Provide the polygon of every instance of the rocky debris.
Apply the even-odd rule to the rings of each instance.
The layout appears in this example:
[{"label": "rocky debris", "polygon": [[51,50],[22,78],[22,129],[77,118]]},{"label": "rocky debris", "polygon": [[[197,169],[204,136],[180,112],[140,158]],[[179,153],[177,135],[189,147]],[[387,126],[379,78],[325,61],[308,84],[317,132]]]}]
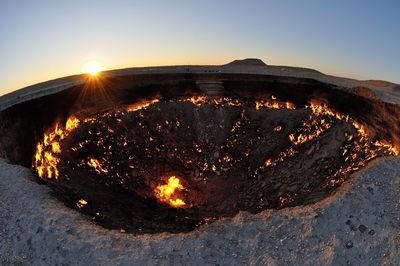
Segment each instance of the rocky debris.
[{"label": "rocky debris", "polygon": [[367,227],[365,225],[361,224],[358,228],[361,233],[364,233],[367,229]]},{"label": "rocky debris", "polygon": [[351,241],[347,241],[345,246],[347,247],[345,248],[352,248],[353,246],[353,242]]}]

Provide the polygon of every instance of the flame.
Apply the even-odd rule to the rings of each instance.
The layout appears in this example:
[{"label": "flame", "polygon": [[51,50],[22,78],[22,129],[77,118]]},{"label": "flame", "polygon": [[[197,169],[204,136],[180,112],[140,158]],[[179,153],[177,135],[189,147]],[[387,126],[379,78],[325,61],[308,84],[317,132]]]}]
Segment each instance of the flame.
[{"label": "flame", "polygon": [[37,144],[36,151],[34,158],[34,167],[36,168],[38,175],[42,178],[46,175],[49,179],[53,178],[58,179],[59,175],[59,171],[57,167],[60,160],[58,155],[61,154],[61,150],[60,141],[64,139],[68,136],[70,132],[79,126],[79,119],[71,115],[67,120],[64,127],[59,127],[61,126],[57,123],[53,130],[46,132],[43,138],[43,142],[40,142]]},{"label": "flame", "polygon": [[200,106],[206,103],[206,101],[207,97],[205,96],[194,96],[186,99],[184,99],[181,101],[190,102],[197,106]]},{"label": "flame", "polygon": [[175,190],[181,190],[186,189],[180,184],[180,180],[174,176],[171,176],[168,180],[168,184],[164,185],[160,185],[156,187],[154,191],[156,194],[156,196],[160,201],[169,203],[171,206],[176,207],[180,207],[186,205],[186,203],[182,200],[176,197],[176,195],[174,198]]},{"label": "flame", "polygon": [[98,160],[93,158],[89,158],[89,162],[88,160],[87,165],[95,169],[96,172],[101,173],[101,172],[108,173],[108,170],[103,168],[99,161]]},{"label": "flame", "polygon": [[67,131],[70,131],[78,127],[79,125],[79,119],[78,119],[74,117],[70,117],[67,121],[65,127]]},{"label": "flame", "polygon": [[272,159],[271,158],[269,159],[265,162],[265,166],[267,167],[271,165],[273,165]]},{"label": "flame", "polygon": [[330,128],[331,124],[327,122],[323,119],[319,120],[312,117],[310,117],[312,123],[308,123],[304,122],[303,127],[298,135],[292,134],[289,135],[289,138],[292,143],[296,145],[302,144],[311,140],[317,137],[326,130]]},{"label": "flame", "polygon": [[178,198],[178,199],[175,200],[171,199],[169,200],[171,204],[175,207],[179,207],[185,205],[185,202]]},{"label": "flame", "polygon": [[76,205],[79,209],[83,207],[83,206],[87,204],[87,201],[83,199],[80,199],[76,204]]},{"label": "flame", "polygon": [[52,148],[52,152],[55,153],[61,153],[61,149],[59,143],[57,142],[52,142],[51,144]]},{"label": "flame", "polygon": [[127,107],[127,111],[130,112],[138,111],[139,110],[144,109],[153,104],[160,101],[159,99],[155,99],[151,100],[148,100],[142,101],[138,103],[136,103]]},{"label": "flame", "polygon": [[[325,115],[330,116],[342,121],[349,122],[354,126],[357,131],[357,133],[361,136],[361,140],[366,140],[370,141],[372,139],[368,135],[364,126],[348,116],[349,115],[343,115],[329,108],[325,105],[320,105],[316,103],[311,102],[310,106],[306,106],[306,108],[310,108],[315,115],[318,116]],[[380,150],[386,150],[389,155],[399,156],[399,152],[399,148],[383,141],[375,141],[374,146]],[[374,152],[367,150],[373,153],[371,154],[372,159],[378,155]],[[354,136],[349,136],[350,141]],[[363,148],[367,148],[365,143]]]},{"label": "flame", "polygon": [[269,100],[265,100],[257,101],[255,102],[256,110],[260,110],[263,106],[264,107],[271,109],[288,109],[292,110],[296,109],[295,105],[293,103],[289,102],[285,102],[275,101],[276,99],[277,98],[273,97],[273,101]]}]

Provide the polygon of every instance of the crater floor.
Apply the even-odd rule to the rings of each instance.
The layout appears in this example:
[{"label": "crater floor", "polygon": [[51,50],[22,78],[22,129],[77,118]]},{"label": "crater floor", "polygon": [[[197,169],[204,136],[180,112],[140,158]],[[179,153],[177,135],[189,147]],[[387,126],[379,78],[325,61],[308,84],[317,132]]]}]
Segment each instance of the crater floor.
[{"label": "crater floor", "polygon": [[55,190],[57,197],[67,205],[91,216],[94,221],[106,227],[134,233],[175,232],[189,232],[204,223],[210,223],[222,217],[232,217],[240,211],[258,213],[266,209],[276,209],[313,203],[326,197],[371,159],[392,154],[390,147],[368,137],[360,126],[350,118],[341,115],[322,105],[296,106],[292,104],[271,99],[259,101],[244,99],[193,97],[174,101],[161,101],[157,100],[93,114],[87,114],[69,118],[64,127],[57,125],[45,135],[44,140],[38,144],[34,168],[43,179]]}]

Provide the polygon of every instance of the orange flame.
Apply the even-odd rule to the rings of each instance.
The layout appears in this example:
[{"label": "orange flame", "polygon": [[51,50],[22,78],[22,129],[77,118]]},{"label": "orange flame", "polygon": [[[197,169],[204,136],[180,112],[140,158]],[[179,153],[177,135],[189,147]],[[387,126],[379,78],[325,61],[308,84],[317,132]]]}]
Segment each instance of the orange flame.
[{"label": "orange flame", "polygon": [[91,157],[87,163],[87,165],[95,169],[96,172],[101,173],[101,172],[108,173],[108,170],[103,168],[99,161],[96,159],[92,158]]},{"label": "orange flame", "polygon": [[164,185],[157,186],[155,190],[153,191],[155,192],[158,199],[163,202],[168,202],[171,206],[176,207],[180,207],[186,205],[186,203],[182,200],[176,197],[176,195],[174,198],[175,190],[177,189],[182,190],[185,188],[180,184],[180,180],[174,176],[171,176],[168,181],[168,184]]},{"label": "orange flame", "polygon": [[181,101],[190,102],[197,106],[200,106],[206,103],[207,97],[205,96],[194,96],[186,99],[184,99]]},{"label": "orange flame", "polygon": [[49,179],[53,178],[58,179],[59,173],[57,166],[60,160],[58,154],[62,153],[61,152],[60,141],[66,138],[70,132],[79,126],[79,119],[71,115],[67,120],[64,128],[61,128],[58,123],[53,130],[48,132],[44,134],[43,142],[39,142],[37,145],[36,150],[34,165],[38,173],[39,177],[43,178],[46,175]]},{"label": "orange flame", "polygon": [[[316,116],[325,115],[331,116],[343,121],[352,123],[352,124],[355,128],[360,136],[366,139],[370,139],[370,137],[367,133],[365,126],[359,123],[347,115],[343,115],[329,108],[325,105],[320,105],[316,103],[312,102],[311,101],[310,106],[306,106],[306,108],[310,108],[312,111]],[[377,141],[373,144],[377,147],[382,149],[387,150],[389,155],[393,155],[398,156],[400,151],[399,152],[399,147],[393,146],[392,144],[386,143],[382,141]],[[350,136],[349,141],[352,137]]]},{"label": "orange flame", "polygon": [[256,110],[260,110],[263,107],[265,107],[269,109],[288,109],[292,110],[296,109],[295,105],[293,103],[289,102],[283,102],[275,101],[276,99],[274,96],[273,101],[269,100],[265,100],[257,101],[255,102],[256,108]]},{"label": "orange flame", "polygon": [[130,112],[132,112],[140,110],[145,108],[157,102],[159,102],[159,99],[154,99],[152,100],[147,100],[137,103],[134,104],[127,107],[127,111]]},{"label": "orange flame", "polygon": [[86,205],[87,203],[87,201],[83,199],[80,199],[76,204],[76,206],[80,209]]}]

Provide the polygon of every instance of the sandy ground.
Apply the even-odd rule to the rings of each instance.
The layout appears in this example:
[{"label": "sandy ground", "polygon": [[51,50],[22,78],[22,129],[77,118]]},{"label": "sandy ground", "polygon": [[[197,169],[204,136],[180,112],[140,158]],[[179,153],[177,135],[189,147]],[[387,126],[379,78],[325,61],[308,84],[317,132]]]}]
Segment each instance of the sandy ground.
[{"label": "sandy ground", "polygon": [[400,169],[400,158],[378,159],[340,189],[335,196],[310,206],[265,211],[257,215],[251,215],[244,212],[231,219],[224,219],[187,234],[163,234],[135,236],[115,231],[110,231],[94,225],[89,219],[66,207],[52,196],[50,189],[35,182],[29,170],[25,168],[0,162],[0,194],[2,198],[0,205],[0,261],[4,264],[48,264],[53,265],[62,263],[82,265],[95,264],[144,264],[151,265],[170,264],[223,265],[246,264],[290,265],[294,264],[333,265],[400,265],[400,259]]},{"label": "sandy ground", "polygon": [[[22,264],[45,265],[66,264],[87,265],[91,264],[168,265],[176,264],[199,265],[236,265],[240,264],[261,265],[400,265],[400,157],[374,160],[368,167],[355,174],[353,179],[345,183],[334,196],[310,206],[289,208],[278,211],[270,209],[254,216],[243,212],[232,218],[226,218],[187,234],[177,234],[133,235],[104,229],[96,225],[79,213],[66,207],[54,197],[48,187],[36,183],[29,169],[19,166],[11,165],[0,159],[0,264]],[[384,90],[379,90],[385,100],[396,102],[398,98],[394,98]],[[22,97],[15,102],[24,101]]]}]

